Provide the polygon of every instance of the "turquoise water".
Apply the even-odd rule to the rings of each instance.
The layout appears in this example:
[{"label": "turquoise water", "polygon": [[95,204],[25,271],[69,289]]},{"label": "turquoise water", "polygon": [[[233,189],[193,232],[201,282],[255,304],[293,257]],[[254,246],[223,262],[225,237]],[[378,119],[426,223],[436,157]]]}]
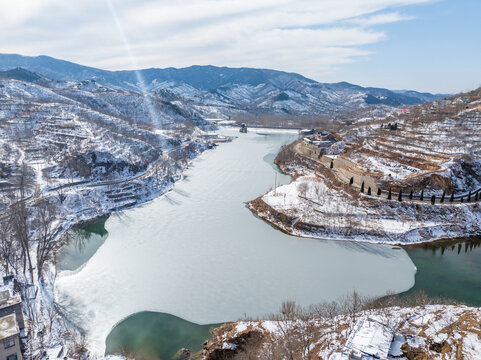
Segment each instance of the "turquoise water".
[{"label": "turquoise water", "polygon": [[471,239],[446,241],[436,244],[426,244],[421,246],[405,248],[418,270],[415,279],[415,285],[407,294],[422,290],[430,297],[437,297],[451,299],[471,305],[476,306],[481,306],[481,238]]},{"label": "turquoise water", "polygon": [[105,228],[106,217],[75,227],[69,231],[69,243],[61,250],[57,256],[57,261],[56,266],[59,271],[64,271],[66,270],[73,271],[78,269],[89,260],[106,240],[108,233]]},{"label": "turquoise water", "polygon": [[203,342],[210,338],[210,330],[219,325],[198,325],[184,320],[169,314],[152,312],[143,312],[133,315],[124,320],[115,327],[108,336],[106,340],[106,354],[114,354],[133,355],[136,360],[170,360],[181,348],[187,348],[193,353],[201,351]]}]

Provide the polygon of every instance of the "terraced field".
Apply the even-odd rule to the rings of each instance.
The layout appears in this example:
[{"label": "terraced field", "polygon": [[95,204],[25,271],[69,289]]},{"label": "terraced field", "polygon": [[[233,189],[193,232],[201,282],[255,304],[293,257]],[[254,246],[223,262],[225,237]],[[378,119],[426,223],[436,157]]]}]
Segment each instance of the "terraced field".
[{"label": "terraced field", "polygon": [[[347,160],[350,165],[343,164],[347,173],[351,172],[356,186],[360,186],[363,179],[357,174],[368,174],[378,186],[384,189],[389,188],[398,191],[423,190],[428,194],[440,195],[444,191],[448,193],[465,193],[477,191],[481,186],[481,108],[481,94],[479,90],[465,96],[443,101],[442,107],[436,103],[413,107],[411,114],[372,121],[346,133],[344,137],[351,140],[335,160],[340,164],[341,159]],[[387,123],[397,124],[397,130],[391,130]],[[462,98],[468,99],[468,106],[464,105]],[[350,178],[345,174],[344,178]]]}]

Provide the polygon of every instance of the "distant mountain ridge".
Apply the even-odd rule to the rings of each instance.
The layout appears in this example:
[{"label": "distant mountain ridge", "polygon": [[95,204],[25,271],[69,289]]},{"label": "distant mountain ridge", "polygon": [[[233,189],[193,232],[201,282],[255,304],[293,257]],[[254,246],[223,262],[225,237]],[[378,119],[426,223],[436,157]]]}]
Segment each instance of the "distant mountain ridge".
[{"label": "distant mountain ridge", "polygon": [[[15,69],[22,68],[44,77],[59,81],[77,81],[92,80],[112,88],[140,92],[146,91],[168,99],[188,102],[205,116],[225,116],[240,112],[246,113],[324,114],[329,115],[341,113],[379,104],[395,106],[418,104],[444,97],[444,94],[436,95],[411,91],[391,91],[387,89],[357,86],[346,82],[332,83],[320,83],[298,74],[266,69],[217,67],[209,65],[205,66],[196,65],[185,68],[145,69],[137,71],[109,71],[81,65],[47,56],[30,57],[10,54],[0,54],[0,71],[11,71]],[[139,83],[139,73],[144,83]]]},{"label": "distant mountain ridge", "polygon": [[17,68],[0,72],[0,78],[5,78],[25,81],[32,82],[36,82],[40,81],[44,78],[36,73],[22,68],[21,67],[17,67]]}]

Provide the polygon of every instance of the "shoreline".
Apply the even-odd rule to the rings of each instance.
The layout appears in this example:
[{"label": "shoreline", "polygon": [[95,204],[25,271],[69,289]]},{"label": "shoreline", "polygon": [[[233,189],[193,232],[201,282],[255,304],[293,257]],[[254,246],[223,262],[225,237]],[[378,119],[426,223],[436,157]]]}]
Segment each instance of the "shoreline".
[{"label": "shoreline", "polygon": [[[473,235],[468,232],[464,234],[457,233],[449,234],[435,239],[431,238],[424,240],[412,240],[408,242],[404,242],[400,240],[396,240],[386,241],[379,238],[386,237],[391,237],[385,233],[378,236],[360,235],[353,237],[349,237],[337,234],[326,232],[325,227],[302,223],[302,220],[298,220],[295,225],[302,224],[320,232],[324,230],[324,234],[316,234],[316,232],[309,232],[301,230],[294,231],[293,226],[288,226],[282,222],[274,220],[272,214],[270,217],[268,212],[261,213],[259,209],[250,203],[263,199],[258,198],[249,203],[248,207],[255,216],[277,229],[288,235],[297,237],[310,238],[317,240],[338,241],[344,241],[364,243],[387,245],[406,247],[420,247],[424,245],[441,245],[441,243],[448,243],[451,245],[464,241],[461,239],[480,238],[479,234]],[[438,227],[432,228],[418,228],[411,230],[405,234],[421,230],[439,231],[448,232],[449,230]],[[265,206],[269,206],[265,202]]]},{"label": "shoreline", "polygon": [[[351,205],[342,191],[334,193],[329,200],[338,202],[340,208],[344,206],[353,207],[360,213],[365,213],[364,223],[359,222],[342,226],[336,223],[334,228],[331,222],[336,220],[335,213],[329,213],[329,201],[325,213],[320,217],[315,212],[322,212],[314,208],[314,212],[303,202],[311,199],[298,195],[296,183],[323,181],[312,176],[292,176],[292,181],[252,200],[247,205],[253,214],[277,229],[289,235],[320,240],[350,241],[363,243],[384,244],[396,246],[420,246],[427,244],[449,242],[453,244],[464,238],[475,238],[481,236],[477,222],[478,203],[467,203],[463,205],[455,205],[456,210],[461,207],[469,222],[463,223],[447,221],[455,215],[450,206],[446,205],[411,204],[407,202],[400,203],[376,198],[364,198]],[[424,219],[414,223],[409,227],[403,229],[405,219],[395,218],[390,218],[389,211],[393,214],[412,211],[417,206],[426,215]],[[445,222],[433,222],[441,214],[448,217]],[[390,234],[382,221],[387,221],[390,226],[395,226]],[[377,227],[366,227],[370,224],[368,220],[378,221]],[[284,195],[284,204],[278,199]],[[368,213],[376,219],[367,219]],[[345,217],[353,216],[345,213]],[[387,212],[383,218],[383,211]],[[374,208],[373,214],[370,207]]]},{"label": "shoreline", "polygon": [[[400,202],[362,194],[358,197],[358,192],[344,184],[331,184],[333,180],[329,176],[310,168],[311,164],[298,163],[292,159],[283,160],[280,153],[274,161],[280,172],[291,176],[291,182],[270,191],[250,201],[247,206],[255,215],[276,228],[289,235],[322,240],[347,241],[408,247],[434,243],[457,243],[457,239],[477,237],[481,235],[481,227],[477,224],[481,218],[479,214],[480,203],[472,202],[461,204],[435,204],[404,201]],[[345,221],[339,221],[339,216]]]}]

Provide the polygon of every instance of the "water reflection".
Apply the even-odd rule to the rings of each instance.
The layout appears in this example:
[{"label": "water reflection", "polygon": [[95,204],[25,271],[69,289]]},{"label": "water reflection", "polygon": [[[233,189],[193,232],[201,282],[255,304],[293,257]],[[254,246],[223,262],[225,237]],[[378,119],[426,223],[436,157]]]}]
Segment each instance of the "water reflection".
[{"label": "water reflection", "polygon": [[177,194],[185,198],[190,198],[191,196],[189,192],[182,190],[178,188],[174,188],[173,191]]},{"label": "water reflection", "polygon": [[71,229],[68,234],[68,242],[57,255],[57,269],[61,271],[65,270],[72,271],[77,270],[92,257],[105,241],[108,234],[104,226],[108,217],[104,217],[96,221],[77,226]]},{"label": "water reflection", "polygon": [[161,198],[171,205],[176,206],[178,206],[182,204],[182,202],[178,200],[173,198],[170,194],[171,193],[167,193]]},{"label": "water reflection", "polygon": [[476,237],[472,238],[457,239],[435,243],[421,245],[405,248],[418,270],[416,277],[415,286],[407,294],[420,290],[426,292],[428,296],[448,298],[476,306],[481,306],[481,238]]},{"label": "water reflection", "polygon": [[393,251],[394,247],[391,245],[373,244],[369,243],[346,241],[338,241],[341,247],[361,253],[366,253],[366,252],[389,259],[398,257],[397,251]]}]

